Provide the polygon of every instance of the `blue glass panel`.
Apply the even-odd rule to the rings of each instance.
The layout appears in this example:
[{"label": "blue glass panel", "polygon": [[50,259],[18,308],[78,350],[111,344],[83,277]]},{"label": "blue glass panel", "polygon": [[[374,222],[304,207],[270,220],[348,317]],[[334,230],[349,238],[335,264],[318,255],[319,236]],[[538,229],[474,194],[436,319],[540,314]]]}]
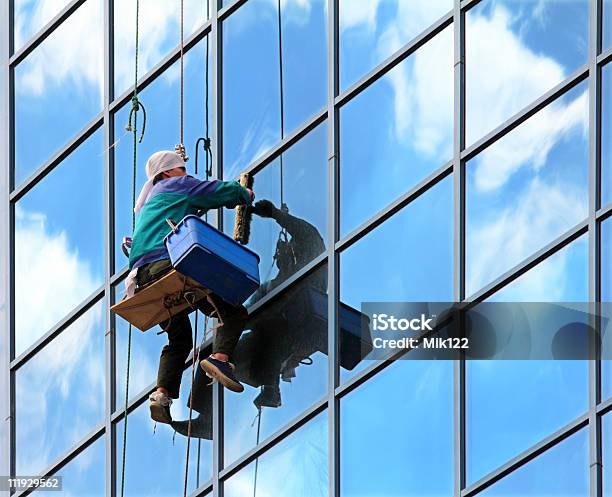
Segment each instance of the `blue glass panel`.
[{"label": "blue glass panel", "polygon": [[603,463],[604,473],[603,477],[604,485],[604,497],[612,497],[612,414],[608,414],[602,418],[603,454]]},{"label": "blue glass panel", "polygon": [[328,426],[326,413],[322,413],[268,451],[258,459],[247,466],[224,484],[224,497],[242,497],[246,495],[265,496],[323,496],[328,494],[328,453],[327,432]]},{"label": "blue glass panel", "polygon": [[[425,0],[407,1],[400,0],[384,1],[380,0],[368,1],[339,0],[340,53],[340,82],[342,90],[353,83],[428,27],[453,8],[453,2],[449,0],[440,0],[433,2]],[[435,82],[436,78],[440,76],[435,70],[422,75],[422,79],[429,78],[429,83]]]},{"label": "blue glass panel", "polygon": [[49,0],[14,0],[14,46],[15,50],[19,50],[27,41],[57,15],[64,7],[70,3],[69,0],[61,0],[57,1]]},{"label": "blue glass panel", "polygon": [[[173,150],[175,145],[179,140],[179,83],[176,76],[178,61],[141,93],[139,98],[147,110],[147,120],[145,136],[138,149],[136,197],[146,179],[145,165],[149,156],[159,150]],[[114,116],[115,128],[115,265],[116,272],[127,265],[127,260],[120,250],[121,238],[130,235],[132,230],[132,193],[133,155],[132,136],[124,130],[132,104],[128,103]],[[205,93],[206,88],[205,77],[206,39],[185,54],[184,135],[185,146],[190,159],[187,164],[188,173],[194,175],[195,161],[195,144],[198,137],[204,136],[206,123]],[[209,133],[212,133],[212,56],[209,74],[209,111],[208,115]],[[201,179],[205,179],[204,153],[200,150],[197,176]],[[143,114],[139,113],[139,124]],[[208,50],[212,50],[211,43]]]},{"label": "blue glass panel", "polygon": [[602,149],[601,154],[602,168],[601,203],[603,207],[612,202],[612,64],[607,64],[602,70],[602,132],[601,145]]},{"label": "blue glass panel", "polygon": [[251,0],[223,22],[223,125],[224,177],[234,179],[250,163],[264,153],[282,137],[287,135],[314,113],[323,108],[326,102],[326,2],[319,0],[308,2],[285,2],[281,3],[282,25],[282,62],[284,118],[284,128],[281,132],[281,97],[278,31],[278,6],[276,2],[265,0]]},{"label": "blue glass panel", "polygon": [[[148,401],[129,414],[128,420],[125,479],[125,496],[155,496],[182,495],[184,486],[187,438],[169,425],[158,423],[154,430],[154,422],[150,417]],[[212,472],[212,443],[210,439],[200,439],[192,435],[190,444],[188,488],[188,494],[211,479]],[[183,375],[180,396],[171,407],[173,420],[188,420],[189,410],[186,404],[189,397],[189,389],[192,369],[187,369]],[[124,425],[122,420],[116,426],[117,454],[116,460],[117,468],[117,492],[119,492],[121,482],[122,454]]]},{"label": "blue glass panel", "polygon": [[[482,2],[468,11],[466,18],[466,135],[468,145],[480,138],[562,81],[587,62],[589,1],[585,0],[571,0],[560,2],[556,0],[503,0]],[[537,142],[542,138],[534,135],[533,141]]]},{"label": "blue glass panel", "polygon": [[[400,360],[342,399],[340,412],[341,442],[340,458],[341,496],[346,497],[369,495],[393,495],[412,496],[435,495],[452,495],[453,489],[453,361],[442,361]],[[367,454],[367,472],[363,467],[365,454]]]},{"label": "blue glass panel", "polygon": [[103,102],[103,29],[101,0],[89,0],[77,9],[71,16],[22,62],[15,69],[15,185],[17,186],[61,148],[101,110]]},{"label": "blue glass panel", "polygon": [[[246,302],[248,307],[324,252],[327,238],[328,174],[327,149],[327,126],[325,122],[313,130],[296,144],[254,176],[255,203],[263,200],[273,202],[269,213],[263,212],[252,217],[248,247],[260,255],[260,277],[262,284],[255,294]],[[232,237],[235,221],[235,210],[225,210],[224,215],[224,231]],[[285,244],[285,234],[290,243],[288,248]],[[286,212],[282,212],[282,204],[286,205]]]},{"label": "blue glass panel", "polygon": [[[145,2],[140,4],[139,15],[139,43],[138,66],[139,76],[143,75],[154,67],[168,53],[180,45],[180,7],[178,2],[171,0],[157,0],[153,2]],[[115,93],[116,97],[134,85],[134,70],[136,14],[136,0],[124,0],[114,8],[114,61]],[[184,39],[188,38],[194,31],[205,23],[208,13],[212,12],[213,0],[208,0],[209,6],[205,0],[184,0]],[[166,75],[171,81],[179,78],[180,72],[176,67]],[[174,104],[178,107],[178,99]]]},{"label": "blue glass panel", "polygon": [[[340,137],[341,159],[340,166],[341,234],[345,235],[451,158],[453,139],[453,30],[449,27],[342,108],[340,114]],[[424,76],[436,74],[435,81],[429,81]],[[408,7],[413,2],[400,2]]]},{"label": "blue glass panel", "polygon": [[[608,219],[602,224],[601,231],[602,238],[601,257],[602,277],[601,300],[604,302],[612,302],[612,219]],[[602,396],[604,400],[612,396],[612,360],[604,360],[602,363]],[[604,336],[604,345],[609,351],[612,346],[612,337],[609,333]]]},{"label": "blue glass panel", "polygon": [[62,491],[36,491],[33,495],[38,497],[44,495],[51,497],[64,496],[105,497],[105,437],[101,436],[73,460],[57,471],[56,475],[62,476]]},{"label": "blue glass panel", "polygon": [[103,193],[104,189],[102,131],[99,130],[52,171],[15,205],[15,344],[17,356],[50,329],[104,282],[104,236]]},{"label": "blue glass panel", "polygon": [[[469,483],[477,480],[582,414],[588,409],[588,363],[584,361],[532,361],[508,360],[496,361],[474,360],[466,364],[467,392],[467,470]],[[493,296],[492,301],[588,301],[588,270],[587,237],[582,237],[546,260]]]},{"label": "blue glass panel", "polygon": [[104,352],[105,321],[104,316],[105,301],[101,300],[45,347],[16,372],[16,475],[40,475],[51,463],[69,450],[81,439],[104,420],[105,377]]},{"label": "blue glass panel", "polygon": [[236,366],[236,375],[246,388],[240,395],[224,389],[224,451],[225,463],[229,464],[286,424],[325,395],[327,391],[327,278],[327,267],[323,266],[283,294],[280,298],[251,317],[233,355]]},{"label": "blue glass panel", "polygon": [[530,496],[535,497],[543,496],[576,497],[588,495],[589,487],[588,430],[584,429],[555,446],[485,490],[480,495],[488,497]]},{"label": "blue glass panel", "polygon": [[[453,202],[452,179],[447,177],[438,185],[421,196],[345,251],[340,255],[340,301],[344,305],[359,311],[362,301],[452,301],[452,250],[453,231],[452,206]],[[340,359],[349,369],[341,368],[341,377],[346,379],[373,363],[367,360],[359,362],[359,358],[345,356],[341,353]]]},{"label": "blue glass panel", "polygon": [[472,294],[577,224],[588,215],[588,94],[585,82],[560,98],[492,145],[468,163],[466,175],[467,206],[466,279],[467,295]]},{"label": "blue glass panel", "polygon": [[609,49],[612,42],[612,0],[603,0],[603,11],[602,34],[603,41],[602,39],[603,50]]}]

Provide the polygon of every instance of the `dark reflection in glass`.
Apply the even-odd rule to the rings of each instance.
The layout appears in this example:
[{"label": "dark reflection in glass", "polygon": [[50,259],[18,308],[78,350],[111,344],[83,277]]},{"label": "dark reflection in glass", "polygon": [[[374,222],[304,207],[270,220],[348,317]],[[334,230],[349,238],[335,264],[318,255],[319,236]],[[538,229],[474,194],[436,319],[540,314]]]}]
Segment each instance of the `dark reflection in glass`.
[{"label": "dark reflection in glass", "polygon": [[102,132],[98,131],[81,145],[18,202],[15,208],[15,347],[17,356],[48,331],[104,282],[103,163]]},{"label": "dark reflection in glass", "polygon": [[15,185],[17,186],[63,146],[101,110],[103,97],[103,29],[101,0],[89,0],[81,6],[15,69]]},{"label": "dark reflection in glass", "polygon": [[[504,361],[482,360],[466,362],[467,396],[467,470],[468,484],[476,481],[585,412],[588,408],[588,361]],[[588,301],[588,238],[584,236],[544,261],[495,295],[489,300],[502,302],[521,301]]]},{"label": "dark reflection in glass", "polygon": [[486,149],[467,164],[466,275],[467,295],[472,294],[577,224],[587,216],[588,204],[588,100],[587,84],[583,83],[549,105],[537,114]]},{"label": "dark reflection in glass", "polygon": [[[601,300],[604,302],[612,302],[612,218],[610,218],[601,225],[601,266],[602,270],[601,281]],[[604,400],[612,396],[612,360],[604,360],[602,363],[602,394]],[[612,350],[612,337],[609,333],[604,336],[604,342],[603,346],[608,348],[605,350]]]},{"label": "dark reflection in glass", "polygon": [[603,454],[603,462],[604,474],[603,478],[604,484],[604,497],[612,497],[612,414],[608,414],[602,418]]},{"label": "dark reflection in glass", "polygon": [[[342,108],[340,113],[341,183],[341,234],[346,234],[450,159],[452,154],[453,104],[453,30],[449,27]],[[412,2],[401,2],[408,6]]]},{"label": "dark reflection in glass", "polygon": [[105,497],[105,437],[101,436],[73,460],[57,471],[56,475],[62,477],[62,491],[36,491],[33,495],[37,496],[48,495],[49,497],[66,496],[101,497]]},{"label": "dark reflection in glass", "polygon": [[[466,134],[466,140],[469,145],[496,127],[569,76],[574,71],[587,62],[589,1],[585,0],[576,0],[560,2],[556,0],[502,0],[493,2],[481,2],[467,12],[466,19]],[[536,135],[532,140],[537,141],[543,139]]]},{"label": "dark reflection in glass", "polygon": [[[452,495],[453,482],[453,361],[398,361],[341,400],[341,453],[340,457],[341,495],[345,497],[368,495],[400,495],[405,496]],[[363,471],[363,454],[368,454],[367,471]]]},{"label": "dark reflection in glass", "polygon": [[55,460],[65,453],[104,419],[105,366],[104,361],[104,315],[105,301],[101,300],[45,347],[16,372],[16,474],[31,475],[41,474]]},{"label": "dark reflection in glass", "polygon": [[224,390],[224,449],[225,465],[229,464],[287,423],[324,396],[327,390],[327,267],[323,266],[290,289],[277,300],[251,317],[234,352],[237,378],[245,385],[245,392],[238,394]]},{"label": "dark reflection in glass", "polygon": [[601,189],[601,203],[603,207],[612,202],[612,64],[607,64],[602,70],[602,117],[601,162],[602,166]]},{"label": "dark reflection in glass", "polygon": [[[358,310],[364,301],[452,301],[452,206],[453,202],[452,179],[447,178],[414,201],[341,254],[340,261],[340,304]],[[360,357],[354,358],[354,348],[347,344],[355,341],[354,336],[347,333],[349,318],[345,318],[346,325],[343,331],[342,310],[340,316],[340,352],[341,376],[344,381],[373,362],[366,360],[359,362]],[[367,341],[368,337],[360,337]]]},{"label": "dark reflection in glass", "polygon": [[284,439],[258,459],[248,465],[224,484],[224,497],[265,496],[281,496],[304,497],[324,496],[328,495],[328,454],[327,431],[328,427],[327,412],[319,415],[310,421],[306,425]]},{"label": "dark reflection in glass", "polygon": [[14,49],[18,50],[35,34],[57,15],[64,7],[70,3],[69,0],[50,1],[48,0],[14,0]]},{"label": "dark reflection in glass", "polygon": [[[183,495],[187,438],[180,435],[176,436],[173,427],[159,422],[155,428],[155,423],[150,417],[148,400],[129,415],[126,458],[125,495],[139,496],[143,495],[152,496]],[[190,443],[190,451],[188,485],[189,494],[212,478],[212,442],[194,437]],[[186,369],[183,375],[181,386],[180,398],[171,405],[172,418],[178,420],[188,419],[189,409],[186,403],[189,396],[191,369]],[[120,475],[122,464],[123,420],[116,426],[117,453],[116,460],[118,477],[117,482],[117,492],[120,488]]]},{"label": "dark reflection in glass", "polygon": [[[139,98],[147,110],[147,123],[144,138],[138,149],[136,196],[146,179],[145,164],[150,155],[159,150],[173,150],[179,139],[179,82],[176,74],[180,63],[176,63],[144,90],[140,94]],[[132,193],[133,153],[132,136],[124,130],[132,104],[128,103],[114,116],[115,128],[115,245],[115,272],[127,265],[127,259],[121,251],[121,241],[124,236],[130,236],[132,228]],[[187,173],[195,176],[195,144],[198,137],[204,136],[206,124],[205,93],[206,88],[205,75],[206,39],[185,54],[184,67],[185,72],[184,101],[184,141],[190,159],[187,163]],[[209,112],[208,116],[209,132],[212,135],[212,70],[209,70]],[[204,155],[200,149],[198,171],[198,178],[205,179]],[[143,115],[139,114],[139,124]],[[208,49],[212,50],[212,42]]]},{"label": "dark reflection in glass", "polygon": [[588,429],[583,429],[555,446],[485,490],[480,495],[488,497],[528,496],[539,497],[543,495],[565,497],[574,497],[588,495],[589,485]]},{"label": "dark reflection in glass", "polygon": [[[180,44],[180,11],[179,4],[173,0],[158,0],[141,5],[139,13],[139,74],[143,75],[151,69],[169,52]],[[114,59],[115,95],[119,95],[134,85],[134,71],[136,12],[136,0],[122,0],[120,8],[114,8]],[[207,18],[207,12],[212,12],[214,1],[208,0],[209,7],[205,0],[184,0],[184,38],[186,39],[199,27],[204,24]],[[180,76],[177,66],[167,74],[168,79],[175,80]]]},{"label": "dark reflection in glass", "polygon": [[[262,285],[247,302],[248,307],[324,252],[327,233],[327,127],[325,123],[316,128],[299,142],[255,175],[253,189],[256,195],[250,231],[249,247],[260,255],[260,277]],[[232,236],[235,219],[235,210],[225,210],[224,231]]]},{"label": "dark reflection in glass", "polygon": [[281,100],[281,67],[279,53],[278,5],[275,0],[250,0],[223,23],[223,125],[224,175],[228,178],[236,178],[240,171],[325,105],[327,93],[326,1],[314,0],[307,2],[281,2],[282,29],[282,105]]},{"label": "dark reflection in glass", "polygon": [[[434,2],[423,0],[404,1],[400,0],[384,1],[379,0],[369,1],[339,0],[340,51],[340,82],[342,90],[349,86],[432,24],[453,8],[452,0],[438,0]],[[430,83],[435,81],[440,75],[433,71],[421,77],[430,79]]]}]

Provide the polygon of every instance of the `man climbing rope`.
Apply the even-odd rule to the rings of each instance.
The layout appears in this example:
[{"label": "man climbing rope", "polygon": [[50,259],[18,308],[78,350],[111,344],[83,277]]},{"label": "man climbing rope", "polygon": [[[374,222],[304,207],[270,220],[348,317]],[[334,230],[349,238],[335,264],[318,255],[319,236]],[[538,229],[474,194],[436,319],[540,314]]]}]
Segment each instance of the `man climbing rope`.
[{"label": "man climbing rope", "polygon": [[[233,208],[238,205],[249,204],[255,199],[253,191],[243,187],[236,181],[202,181],[187,174],[183,158],[174,151],[158,151],[148,159],[146,166],[147,181],[144,185],[133,209],[138,216],[134,230],[129,258],[130,272],[126,281],[127,296],[133,294],[170,271],[172,267],[163,239],[170,229],[166,221],[179,222],[184,216],[204,210],[222,207]],[[180,384],[185,362],[193,346],[191,327],[188,310],[161,323],[162,330],[168,332],[168,343],[161,351],[156,390],[149,396],[151,416],[157,422],[171,423],[170,408],[172,400],[179,397]],[[229,304],[214,294],[210,294],[208,299],[203,299],[195,305],[207,315],[215,313],[220,322],[215,334],[212,354],[199,363],[209,377],[218,379],[220,383],[232,391],[241,392],[244,388],[233,374],[233,366],[229,360],[243,330],[247,317],[245,306]]]}]

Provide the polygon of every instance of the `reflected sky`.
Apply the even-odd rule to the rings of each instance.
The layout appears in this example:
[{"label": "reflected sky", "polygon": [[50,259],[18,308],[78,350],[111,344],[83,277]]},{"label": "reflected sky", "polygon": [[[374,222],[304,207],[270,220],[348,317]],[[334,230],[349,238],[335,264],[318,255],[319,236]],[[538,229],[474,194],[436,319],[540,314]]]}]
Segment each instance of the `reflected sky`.
[{"label": "reflected sky", "polygon": [[101,300],[16,372],[16,473],[24,475],[41,474],[51,463],[70,449],[104,419],[105,378],[104,355],[104,314],[105,301]]},{"label": "reflected sky", "polygon": [[[450,159],[452,154],[453,104],[453,30],[449,27],[353,100],[340,109],[340,129],[341,235],[346,234]],[[408,6],[412,2],[401,2],[400,5]]]},{"label": "reflected sky", "polygon": [[[223,126],[224,176],[228,179],[236,179],[241,171],[255,159],[263,154],[281,138],[281,102],[278,34],[278,5],[276,0],[250,0],[223,23]],[[284,129],[284,137],[325,106],[327,93],[326,1],[321,0],[284,0],[281,4],[282,26]]]},{"label": "reflected sky", "polygon": [[263,497],[280,496],[303,497],[322,497],[328,495],[328,472],[327,413],[322,413],[268,451],[256,462],[251,463],[224,484],[223,495],[227,497],[242,497],[246,496]]},{"label": "reflected sky", "polygon": [[21,63],[15,68],[15,185],[17,186],[62,147],[102,109],[103,101],[103,43],[102,0],[88,0]]},{"label": "reflected sky", "polygon": [[481,2],[467,12],[466,19],[466,141],[468,145],[499,125],[567,77],[587,61],[588,39],[588,0],[499,0]]},{"label": "reflected sky", "polygon": [[[341,400],[340,419],[340,455],[341,497],[381,496],[431,496],[453,495],[453,361],[414,361],[406,360],[396,362]],[[364,471],[364,456],[367,460],[368,471]]]},{"label": "reflected sky", "polygon": [[39,338],[103,283],[104,275],[103,168],[102,145],[103,132],[98,131],[81,145],[16,204],[15,221],[15,345],[17,356]]},{"label": "reflected sky", "polygon": [[609,49],[612,44],[612,0],[603,0],[603,9],[602,38],[602,44],[603,50]]},{"label": "reflected sky", "polygon": [[[438,0],[434,2],[427,0],[373,0],[367,1],[339,0],[340,51],[340,85],[342,90],[356,81],[412,39],[453,8],[453,0]],[[433,74],[428,74],[434,81]]]},{"label": "reflected sky", "polygon": [[62,491],[37,491],[31,495],[38,497],[45,495],[52,497],[56,497],[60,495],[63,497],[105,497],[105,437],[101,436],[95,442],[82,452],[73,460],[59,470],[57,475],[62,477]]},{"label": "reflected sky", "polygon": [[[179,141],[179,99],[180,91],[178,78],[172,76],[179,68],[178,60],[173,66],[139,94],[139,100],[145,105],[147,113],[146,133],[138,148],[138,157],[136,191],[136,196],[146,179],[145,165],[149,156],[159,150],[172,150]],[[121,251],[121,238],[131,234],[133,155],[132,136],[125,131],[125,127],[131,107],[130,101],[114,116],[115,124],[115,244],[115,271],[127,266],[128,261]],[[194,175],[195,167],[195,151],[193,147],[198,137],[204,136],[206,119],[205,106],[205,71],[206,41],[204,40],[185,54],[184,65],[185,76],[184,113],[184,140],[190,160],[186,163],[188,174]],[[212,69],[209,73],[209,133],[212,134]],[[198,178],[205,179],[204,153],[200,153],[200,163],[198,167]],[[139,123],[143,115],[139,112]],[[208,50],[212,50],[211,43]]]},{"label": "reflected sky", "polygon": [[[340,255],[340,302],[359,310],[362,301],[452,301],[452,178],[446,178],[344,252]],[[347,379],[361,369],[371,365],[372,361],[364,360],[352,371],[341,370],[342,379]]]},{"label": "reflected sky", "polygon": [[588,101],[587,84],[583,83],[561,97],[468,162],[466,170],[466,212],[466,293],[470,295],[584,219],[588,209]]},{"label": "reflected sky", "polygon": [[602,113],[601,162],[602,166],[601,191],[601,205],[604,206],[612,202],[612,64],[607,64],[602,70]]},{"label": "reflected sky", "polygon": [[[588,365],[586,361],[494,361],[476,360],[467,362],[466,370],[467,386],[467,461],[468,483],[472,483],[582,414],[588,409]],[[490,300],[502,302],[523,301],[588,301],[588,239],[584,236],[544,261],[493,296]]]},{"label": "reflected sky", "polygon": [[529,496],[536,497],[557,495],[567,497],[575,497],[588,495],[589,485],[588,429],[583,429],[555,446],[479,494],[488,497],[524,497]]},{"label": "reflected sky", "polygon": [[[251,317],[234,353],[237,377],[245,385],[245,392],[238,394],[224,389],[224,451],[225,463],[229,464],[287,423],[324,396],[327,391],[327,318],[326,267],[324,265],[256,316]],[[257,416],[261,405],[261,416]]]},{"label": "reflected sky", "polygon": [[69,0],[14,0],[14,47],[17,52],[28,39],[42,28],[58,14],[64,7],[70,3]]},{"label": "reflected sky", "polygon": [[[158,423],[153,434],[155,422],[150,418],[149,403],[148,400],[129,415],[126,459],[125,496],[155,496],[182,495],[184,483],[186,448],[186,438],[177,434],[173,441],[174,431],[169,425]],[[192,437],[190,448],[188,494],[209,480],[212,474],[211,454],[212,443],[208,441],[199,442]],[[187,419],[189,413],[185,402],[188,398],[191,370],[187,369],[183,375],[180,396],[171,407],[173,419]],[[123,434],[123,421],[116,426],[117,454],[117,493],[120,491],[122,460]],[[200,449],[198,465],[198,445]]]},{"label": "reflected sky", "polygon": [[604,485],[604,497],[612,497],[612,414],[604,415],[602,422],[603,449]]},{"label": "reflected sky", "polygon": [[[602,224],[601,233],[601,240],[602,246],[601,251],[602,283],[601,291],[602,293],[601,298],[602,302],[612,302],[612,218],[610,218]],[[612,360],[602,361],[602,396],[604,400],[612,396]],[[605,337],[604,346],[608,347],[612,347],[612,337],[608,333]]]}]

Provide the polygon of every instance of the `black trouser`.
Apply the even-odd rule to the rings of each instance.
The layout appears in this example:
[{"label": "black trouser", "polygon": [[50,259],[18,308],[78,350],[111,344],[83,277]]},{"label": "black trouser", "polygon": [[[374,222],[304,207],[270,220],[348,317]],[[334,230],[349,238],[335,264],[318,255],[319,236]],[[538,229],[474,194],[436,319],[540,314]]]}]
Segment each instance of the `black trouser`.
[{"label": "black trouser", "polygon": [[[168,344],[164,346],[161,352],[157,381],[157,386],[167,389],[170,398],[179,398],[180,383],[186,360],[193,347],[192,330],[189,318],[190,310],[186,310],[159,324],[168,334]],[[216,329],[213,340],[213,353],[222,353],[231,357],[242,332],[248,316],[246,309],[243,305],[233,306],[212,293],[210,296],[220,315],[223,325]],[[172,269],[170,261],[166,259],[143,265],[137,270],[137,291],[144,285],[157,279]],[[197,303],[196,307],[209,316],[215,309],[205,297]]]}]

